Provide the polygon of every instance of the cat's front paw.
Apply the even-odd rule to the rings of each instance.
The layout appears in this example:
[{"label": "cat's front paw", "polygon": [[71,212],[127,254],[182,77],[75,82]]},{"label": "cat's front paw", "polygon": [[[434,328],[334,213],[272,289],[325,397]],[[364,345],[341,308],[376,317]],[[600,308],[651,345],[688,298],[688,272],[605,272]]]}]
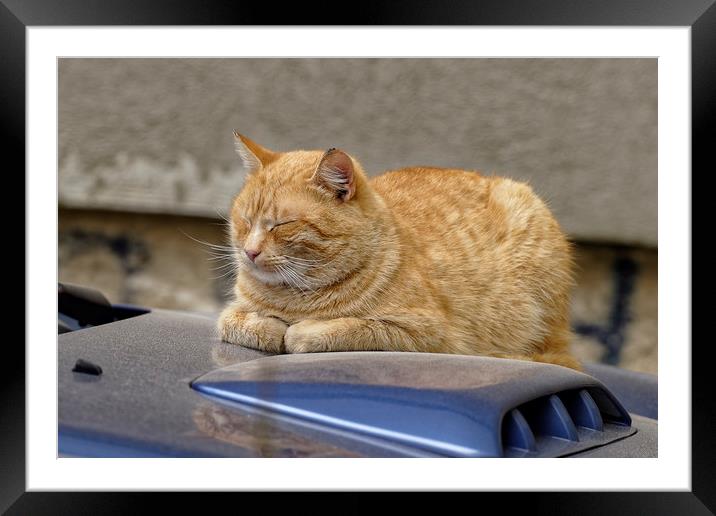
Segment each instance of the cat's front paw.
[{"label": "cat's front paw", "polygon": [[280,353],[284,351],[283,340],[289,326],[278,318],[263,316],[255,312],[242,312],[230,307],[224,310],[219,318],[218,325],[220,336],[223,341],[269,352]]},{"label": "cat's front paw", "polygon": [[309,320],[305,320],[289,326],[284,336],[284,345],[286,353],[305,353],[331,351],[331,342],[332,326],[330,321]]}]

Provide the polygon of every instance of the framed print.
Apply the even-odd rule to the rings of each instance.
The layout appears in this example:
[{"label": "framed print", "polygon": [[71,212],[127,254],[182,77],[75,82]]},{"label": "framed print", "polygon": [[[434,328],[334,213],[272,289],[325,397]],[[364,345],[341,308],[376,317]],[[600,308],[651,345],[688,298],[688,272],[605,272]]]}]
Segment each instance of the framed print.
[{"label": "framed print", "polygon": [[[267,8],[233,3],[129,6],[120,3],[5,1],[0,6],[4,140],[26,173],[26,350],[9,349],[3,420],[1,508],[12,514],[50,514],[55,507],[123,507],[144,503],[144,495],[90,494],[75,491],[312,491],[528,491],[501,503],[530,505],[548,513],[602,512],[706,513],[716,507],[708,351],[691,341],[691,169],[706,166],[713,115],[716,6],[705,0],[679,4],[533,2],[385,5],[369,2],[349,21],[308,5],[270,13]],[[360,280],[351,294],[332,294],[330,312],[311,295],[346,284],[367,262],[386,279],[368,299],[373,279]],[[519,256],[510,240],[543,223],[547,229]],[[288,184],[287,169],[302,181],[268,196],[268,185]],[[530,218],[510,218],[526,197]]]}]

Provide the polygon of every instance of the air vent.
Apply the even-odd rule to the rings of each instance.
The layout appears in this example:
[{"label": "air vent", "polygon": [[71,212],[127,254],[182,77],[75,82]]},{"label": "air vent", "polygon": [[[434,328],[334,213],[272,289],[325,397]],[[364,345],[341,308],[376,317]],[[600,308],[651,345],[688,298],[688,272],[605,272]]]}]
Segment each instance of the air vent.
[{"label": "air vent", "polygon": [[632,433],[630,416],[607,393],[598,388],[565,391],[541,397],[510,410],[504,417],[502,427],[502,443],[504,457],[549,457],[562,456],[604,444]]},{"label": "air vent", "polygon": [[110,304],[102,293],[96,290],[75,285],[58,283],[58,334],[70,332],[134,317],[148,313],[148,309],[130,305]]},{"label": "air vent", "polygon": [[609,391],[594,378],[567,368],[525,361],[441,354],[391,352],[335,352],[272,356],[227,366],[203,375],[192,382],[192,388],[203,395],[241,410],[245,407],[262,411],[268,416],[285,418],[352,435],[356,439],[378,439],[390,444],[408,447],[429,456],[491,457],[518,456],[536,457],[565,455],[634,433],[627,414]]}]

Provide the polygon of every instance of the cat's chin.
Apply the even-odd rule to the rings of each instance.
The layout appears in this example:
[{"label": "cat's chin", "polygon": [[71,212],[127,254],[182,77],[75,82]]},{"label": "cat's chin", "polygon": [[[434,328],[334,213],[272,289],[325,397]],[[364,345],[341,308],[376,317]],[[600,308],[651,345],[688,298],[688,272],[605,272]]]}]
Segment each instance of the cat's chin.
[{"label": "cat's chin", "polygon": [[257,280],[267,285],[278,285],[284,283],[284,279],[278,272],[272,271],[268,271],[260,269],[256,267],[251,267],[247,269],[247,272]]}]

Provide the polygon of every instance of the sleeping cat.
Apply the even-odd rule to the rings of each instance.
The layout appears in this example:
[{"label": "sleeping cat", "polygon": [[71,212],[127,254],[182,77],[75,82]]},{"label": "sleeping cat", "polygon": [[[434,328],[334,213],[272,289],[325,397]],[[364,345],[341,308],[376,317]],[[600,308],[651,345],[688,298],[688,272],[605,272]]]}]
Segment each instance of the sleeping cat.
[{"label": "sleeping cat", "polygon": [[547,207],[526,184],[503,178],[482,176],[475,172],[431,167],[413,167],[388,172],[369,180],[357,159],[340,150],[273,152],[235,132],[236,149],[250,172],[230,212],[230,237],[237,261],[235,299],[221,314],[218,325],[223,341],[277,353],[371,350],[408,351],[480,355],[547,362],[580,369],[579,363],[569,354],[569,296],[573,281],[570,245]]}]

